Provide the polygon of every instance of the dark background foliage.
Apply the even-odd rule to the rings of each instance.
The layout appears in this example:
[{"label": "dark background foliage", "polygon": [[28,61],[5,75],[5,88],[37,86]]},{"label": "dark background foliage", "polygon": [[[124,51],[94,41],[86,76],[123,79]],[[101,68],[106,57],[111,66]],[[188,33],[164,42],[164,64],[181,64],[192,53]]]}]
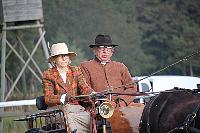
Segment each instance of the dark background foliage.
[{"label": "dark background foliage", "polygon": [[[81,61],[87,59],[92,59],[93,57],[91,50],[88,47],[89,44],[94,43],[95,36],[100,33],[111,35],[113,42],[119,45],[113,57],[114,60],[120,61],[127,65],[132,75],[147,75],[164,67],[192,53],[200,47],[199,43],[199,26],[200,2],[196,0],[185,1],[181,0],[125,0],[89,0],[85,1],[79,0],[69,0],[49,1],[43,0],[44,18],[45,28],[47,32],[46,38],[50,43],[63,41],[69,43],[69,48],[79,48],[79,54],[82,58],[78,61],[76,61],[76,66]],[[165,74],[192,75],[199,76],[199,65],[198,57],[190,59],[160,73],[161,74]]]},{"label": "dark background foliage", "polygon": [[[52,43],[63,42],[67,43],[71,51],[75,51],[78,55],[77,59],[71,63],[78,66],[81,61],[93,59],[93,55],[91,50],[88,46],[93,43],[97,34],[109,34],[112,38],[114,43],[120,46],[115,48],[115,52],[112,58],[114,60],[122,62],[128,67],[132,76],[141,76],[151,74],[196,52],[200,47],[199,41],[200,41],[200,0],[191,0],[187,1],[181,0],[99,0],[49,0],[42,0],[43,4],[44,24],[46,32],[45,36],[46,42]],[[159,75],[183,75],[200,76],[200,68],[199,55],[196,55],[156,74]],[[42,86],[27,68],[17,85],[22,94],[26,94],[26,91],[30,90],[35,92],[35,89],[41,91]],[[7,59],[11,61],[6,63],[7,73],[14,82],[24,64],[12,53]],[[32,39],[37,31],[33,30],[32,32],[26,31],[23,37],[23,41],[30,53],[39,36],[36,36],[34,40]],[[43,53],[42,48],[39,48],[34,57],[36,61],[42,69],[42,71],[48,68],[47,61]],[[19,53],[24,54],[24,60],[29,59],[25,52],[19,47],[15,48]],[[13,44],[15,40],[13,37],[15,35],[10,34],[7,38],[13,38]],[[37,74],[41,76],[35,68],[34,70]],[[29,66],[34,66],[31,62]],[[12,83],[8,84],[9,87]],[[22,34],[19,31],[18,34]]]}]

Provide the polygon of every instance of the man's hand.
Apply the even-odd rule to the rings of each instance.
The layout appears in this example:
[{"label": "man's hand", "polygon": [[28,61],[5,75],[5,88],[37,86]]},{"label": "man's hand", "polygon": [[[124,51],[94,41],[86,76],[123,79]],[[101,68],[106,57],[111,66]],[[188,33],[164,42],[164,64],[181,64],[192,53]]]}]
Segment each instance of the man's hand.
[{"label": "man's hand", "polygon": [[109,101],[114,108],[116,107],[116,103],[113,101]]},{"label": "man's hand", "polygon": [[93,100],[94,100],[96,96],[97,92],[93,91],[94,92],[91,92],[89,96],[90,98],[88,99]]},{"label": "man's hand", "polygon": [[117,105],[115,106],[120,107],[126,107],[127,105],[127,104],[123,99],[119,98],[116,100]]},{"label": "man's hand", "polygon": [[90,96],[93,96],[98,93],[94,91],[90,93]]},{"label": "man's hand", "polygon": [[136,107],[144,106],[144,104],[142,103],[136,103],[132,102],[127,106],[138,106]]},{"label": "man's hand", "polygon": [[114,101],[110,101],[110,102],[114,108],[119,107],[126,107],[126,103],[123,101],[119,102],[121,103],[117,103]]},{"label": "man's hand", "polygon": [[119,102],[117,106],[122,107],[126,107],[126,103],[124,101],[120,101],[120,104]]}]

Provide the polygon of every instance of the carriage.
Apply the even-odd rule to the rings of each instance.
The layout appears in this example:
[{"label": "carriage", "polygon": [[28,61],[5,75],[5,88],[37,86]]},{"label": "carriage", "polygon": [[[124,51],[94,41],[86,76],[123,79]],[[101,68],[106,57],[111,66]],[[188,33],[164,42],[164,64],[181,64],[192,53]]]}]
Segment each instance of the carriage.
[{"label": "carriage", "polygon": [[[38,109],[40,112],[34,114],[28,115],[24,118],[17,119],[14,121],[26,121],[28,129],[27,129],[26,133],[70,133],[67,121],[67,116],[64,111],[62,107],[64,105],[60,105],[53,107],[47,108],[49,107],[45,104],[44,97],[45,96],[41,96],[36,98],[36,105]],[[96,96],[91,98],[93,99],[95,103],[96,104],[86,111],[90,112],[91,117],[91,121],[90,126],[91,127],[90,131],[91,133],[102,132],[102,133],[107,132],[111,132],[111,127],[107,121],[106,123],[106,119],[110,118],[112,115],[114,111],[114,109],[111,104],[107,101],[107,99],[105,95],[94,95]],[[81,100],[83,103],[80,104],[85,104],[83,98],[82,100]]]},{"label": "carriage", "polygon": [[[106,95],[102,94],[95,94],[95,96],[91,97],[94,102],[94,104],[90,110],[89,109],[91,115],[90,132],[93,133],[117,133],[122,132],[127,133],[136,132],[132,130],[138,130],[139,121],[141,116],[142,111],[144,106],[137,106],[133,108],[131,107],[125,107],[121,108],[119,107],[113,108],[113,107],[109,102]],[[17,119],[14,121],[26,121],[28,129],[27,129],[26,133],[70,133],[68,126],[67,122],[66,124],[67,119],[66,115],[63,110],[61,106],[62,105],[48,108],[44,101],[44,96],[41,96],[36,98],[36,105],[39,111],[39,112],[34,114],[28,115],[24,118]],[[131,117],[135,120],[133,125],[133,119],[129,120]],[[81,101],[85,101],[82,98]],[[131,115],[134,114],[134,116]]]},{"label": "carriage", "polygon": [[[176,88],[162,92],[161,92],[150,100],[145,106],[144,109],[140,106],[119,108],[113,108],[111,104],[107,100],[104,95],[100,95],[95,97],[95,107],[91,110],[91,118],[94,118],[91,123],[90,129],[91,133],[121,133],[119,132],[128,133],[190,133],[200,133],[200,97],[199,90],[191,90]],[[27,117],[20,119],[15,120],[18,121],[26,121],[28,126],[26,133],[64,133],[69,132],[66,120],[67,119],[65,114],[59,106],[34,114],[28,115]],[[38,97],[36,101],[37,101],[37,106],[40,111],[47,108],[44,102],[44,97]]]}]

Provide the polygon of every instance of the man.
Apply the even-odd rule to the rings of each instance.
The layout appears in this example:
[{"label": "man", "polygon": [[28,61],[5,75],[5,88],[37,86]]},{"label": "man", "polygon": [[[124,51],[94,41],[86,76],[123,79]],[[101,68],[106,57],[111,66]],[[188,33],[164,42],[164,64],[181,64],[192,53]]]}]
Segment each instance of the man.
[{"label": "man", "polygon": [[[135,84],[131,84],[133,81],[127,67],[122,63],[114,61],[110,61],[114,51],[114,47],[119,46],[117,45],[112,43],[111,37],[108,35],[104,35],[100,34],[96,36],[95,40],[95,44],[93,44],[89,46],[92,50],[95,56],[94,60],[86,61],[80,64],[80,67],[88,85],[97,92],[99,92],[113,87],[117,89],[112,90],[114,91],[112,92],[123,93],[132,93],[137,91],[137,87]],[[133,100],[133,96],[122,95],[117,97],[116,96],[112,97],[112,101],[117,103],[121,103],[118,105],[122,106],[126,106],[131,104]],[[126,84],[130,84],[130,85],[123,87],[119,87]]]}]

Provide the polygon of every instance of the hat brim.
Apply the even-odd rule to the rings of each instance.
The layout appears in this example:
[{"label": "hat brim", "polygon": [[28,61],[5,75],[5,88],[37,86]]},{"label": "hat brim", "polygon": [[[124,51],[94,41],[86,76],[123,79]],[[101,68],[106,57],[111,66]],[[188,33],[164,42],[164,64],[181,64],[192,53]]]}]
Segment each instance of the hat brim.
[{"label": "hat brim", "polygon": [[88,46],[90,47],[90,48],[102,46],[108,46],[115,47],[119,45],[114,44],[93,44]]},{"label": "hat brim", "polygon": [[[77,54],[73,52],[69,52],[68,54],[64,54],[64,55],[68,55],[70,59],[71,60],[76,59],[74,58],[78,55]],[[52,55],[48,58],[48,62],[51,62],[52,58],[59,55],[63,55],[62,54],[58,54],[56,55]]]}]

